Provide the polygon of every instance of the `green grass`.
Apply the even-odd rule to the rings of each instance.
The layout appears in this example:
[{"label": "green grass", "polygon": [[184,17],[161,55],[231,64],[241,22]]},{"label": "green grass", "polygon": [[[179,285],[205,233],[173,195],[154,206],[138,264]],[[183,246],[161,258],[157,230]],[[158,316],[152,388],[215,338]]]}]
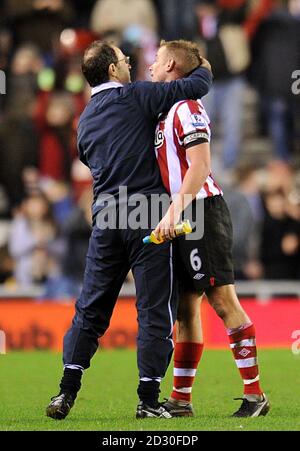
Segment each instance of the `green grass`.
[{"label": "green grass", "polygon": [[[197,417],[182,419],[176,418],[171,420],[149,419],[137,421],[134,417],[137,400],[136,392],[137,380],[136,357],[134,351],[100,351],[93,359],[92,366],[84,375],[82,388],[70,414],[63,422],[55,421],[46,417],[44,412],[51,396],[58,393],[58,385],[61,375],[61,355],[48,352],[35,352],[29,353],[13,352],[0,356],[0,430],[60,430],[153,431],[176,431],[227,430],[235,431],[264,430],[300,430],[300,407],[299,398],[300,376],[300,356],[294,356],[290,350],[260,350],[259,357],[263,387],[270,399],[272,407],[268,416],[255,419],[238,419],[230,418],[231,413],[239,406],[239,402],[232,399],[241,395],[241,382],[230,351],[205,351],[193,390],[193,401]],[[162,386],[162,397],[168,396],[172,382],[172,368],[170,368]]]}]

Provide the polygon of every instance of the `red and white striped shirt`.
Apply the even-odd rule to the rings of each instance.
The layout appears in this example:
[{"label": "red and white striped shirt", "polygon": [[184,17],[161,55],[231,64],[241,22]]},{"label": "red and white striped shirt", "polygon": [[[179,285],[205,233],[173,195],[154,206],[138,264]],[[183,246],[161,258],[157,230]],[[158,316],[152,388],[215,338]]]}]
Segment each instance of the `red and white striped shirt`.
[{"label": "red and white striped shirt", "polygon": [[[176,103],[171,109],[168,114],[161,117],[156,129],[155,144],[155,150],[164,186],[171,195],[175,194],[179,192],[186,173],[190,165],[190,161],[185,150],[201,142],[210,142],[211,134],[209,118],[200,100],[187,100]],[[210,173],[201,189],[196,196],[197,200],[218,195],[223,195],[222,191],[213,178],[212,174]]]}]

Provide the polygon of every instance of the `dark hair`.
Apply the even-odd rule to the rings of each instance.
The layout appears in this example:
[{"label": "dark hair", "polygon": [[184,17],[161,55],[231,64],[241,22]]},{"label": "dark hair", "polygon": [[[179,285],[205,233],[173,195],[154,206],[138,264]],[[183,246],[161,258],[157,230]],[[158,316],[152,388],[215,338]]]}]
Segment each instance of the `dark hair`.
[{"label": "dark hair", "polygon": [[109,81],[109,75],[108,71],[110,64],[118,64],[118,59],[114,49],[113,49],[111,45],[106,42],[98,41],[94,41],[85,51],[82,63],[82,72],[90,86],[93,87],[106,82]]}]

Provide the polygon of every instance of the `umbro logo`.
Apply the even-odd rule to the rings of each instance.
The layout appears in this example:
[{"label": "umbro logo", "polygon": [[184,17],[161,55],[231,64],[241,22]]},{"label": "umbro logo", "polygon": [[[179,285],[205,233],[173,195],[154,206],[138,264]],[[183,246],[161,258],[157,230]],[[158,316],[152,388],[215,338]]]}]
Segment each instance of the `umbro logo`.
[{"label": "umbro logo", "polygon": [[251,351],[245,348],[243,348],[238,354],[242,356],[242,357],[246,357],[250,352],[251,354]]},{"label": "umbro logo", "polygon": [[205,275],[206,274],[198,273],[193,277],[195,280],[201,280]]}]

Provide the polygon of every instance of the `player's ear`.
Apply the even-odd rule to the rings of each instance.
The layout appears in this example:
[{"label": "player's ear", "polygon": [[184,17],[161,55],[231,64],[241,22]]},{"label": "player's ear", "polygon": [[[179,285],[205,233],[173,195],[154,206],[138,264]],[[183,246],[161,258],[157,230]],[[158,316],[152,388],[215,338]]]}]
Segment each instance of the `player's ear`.
[{"label": "player's ear", "polygon": [[167,68],[167,72],[172,72],[174,69],[176,65],[176,63],[174,59],[169,59],[168,61]]}]

